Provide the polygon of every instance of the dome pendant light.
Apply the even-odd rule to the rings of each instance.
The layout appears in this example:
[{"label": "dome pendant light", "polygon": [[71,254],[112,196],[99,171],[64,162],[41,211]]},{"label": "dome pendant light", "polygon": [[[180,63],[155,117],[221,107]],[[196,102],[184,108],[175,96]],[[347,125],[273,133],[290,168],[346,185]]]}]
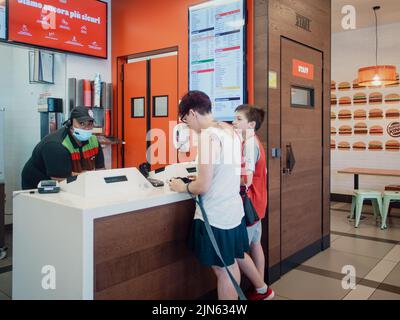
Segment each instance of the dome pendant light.
[{"label": "dome pendant light", "polygon": [[392,65],[378,65],[378,27],[377,12],[380,8],[380,6],[373,7],[375,18],[376,40],[376,62],[375,66],[363,67],[358,70],[358,85],[363,87],[370,86],[377,86],[388,85],[393,84],[397,82],[397,77],[396,66]]}]

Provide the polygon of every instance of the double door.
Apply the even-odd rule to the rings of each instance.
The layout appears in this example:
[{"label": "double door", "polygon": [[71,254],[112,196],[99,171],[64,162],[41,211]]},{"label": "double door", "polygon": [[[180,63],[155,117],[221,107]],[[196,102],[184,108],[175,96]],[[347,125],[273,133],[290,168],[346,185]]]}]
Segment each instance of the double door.
[{"label": "double door", "polygon": [[151,56],[129,61],[123,65],[123,134],[125,143],[124,150],[124,167],[136,167],[145,162],[149,162],[153,170],[172,163],[176,162],[177,151],[172,143],[173,129],[177,123],[178,115],[178,56],[176,51],[162,56]]}]

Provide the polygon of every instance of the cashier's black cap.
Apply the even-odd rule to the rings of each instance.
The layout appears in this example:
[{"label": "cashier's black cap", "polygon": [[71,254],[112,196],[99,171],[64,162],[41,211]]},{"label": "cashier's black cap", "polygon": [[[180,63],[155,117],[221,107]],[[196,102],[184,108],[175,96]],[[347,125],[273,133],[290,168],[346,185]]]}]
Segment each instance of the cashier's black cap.
[{"label": "cashier's black cap", "polygon": [[75,119],[79,121],[79,122],[88,121],[93,121],[94,123],[94,115],[92,110],[86,107],[83,107],[79,106],[77,107],[76,107],[71,111],[69,119],[71,122],[72,124],[72,120]]}]

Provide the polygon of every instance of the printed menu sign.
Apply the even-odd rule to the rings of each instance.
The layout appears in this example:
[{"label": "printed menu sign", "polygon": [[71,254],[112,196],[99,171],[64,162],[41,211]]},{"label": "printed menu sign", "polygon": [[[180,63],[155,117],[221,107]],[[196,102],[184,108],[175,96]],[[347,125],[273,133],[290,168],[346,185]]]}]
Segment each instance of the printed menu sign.
[{"label": "printed menu sign", "polygon": [[6,40],[6,5],[5,0],[0,0],[0,39]]},{"label": "printed menu sign", "polygon": [[9,40],[29,44],[83,54],[106,58],[107,56],[107,4],[101,1],[93,0],[39,0],[35,1],[29,0],[9,0]]},{"label": "printed menu sign", "polygon": [[245,83],[244,78],[245,73],[244,52],[244,5],[243,0],[222,0],[206,2],[189,8],[189,90],[200,90],[209,95],[213,104],[213,112],[216,119],[223,121],[233,121],[235,108],[244,102]]}]

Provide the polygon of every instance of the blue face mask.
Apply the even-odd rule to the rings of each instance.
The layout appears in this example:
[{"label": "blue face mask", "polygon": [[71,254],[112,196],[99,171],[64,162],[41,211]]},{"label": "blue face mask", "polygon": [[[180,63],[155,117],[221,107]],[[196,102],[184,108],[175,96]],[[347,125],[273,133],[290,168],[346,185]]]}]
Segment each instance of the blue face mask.
[{"label": "blue face mask", "polygon": [[76,128],[74,126],[73,136],[78,140],[82,142],[88,141],[92,135],[92,130],[87,130]]}]

